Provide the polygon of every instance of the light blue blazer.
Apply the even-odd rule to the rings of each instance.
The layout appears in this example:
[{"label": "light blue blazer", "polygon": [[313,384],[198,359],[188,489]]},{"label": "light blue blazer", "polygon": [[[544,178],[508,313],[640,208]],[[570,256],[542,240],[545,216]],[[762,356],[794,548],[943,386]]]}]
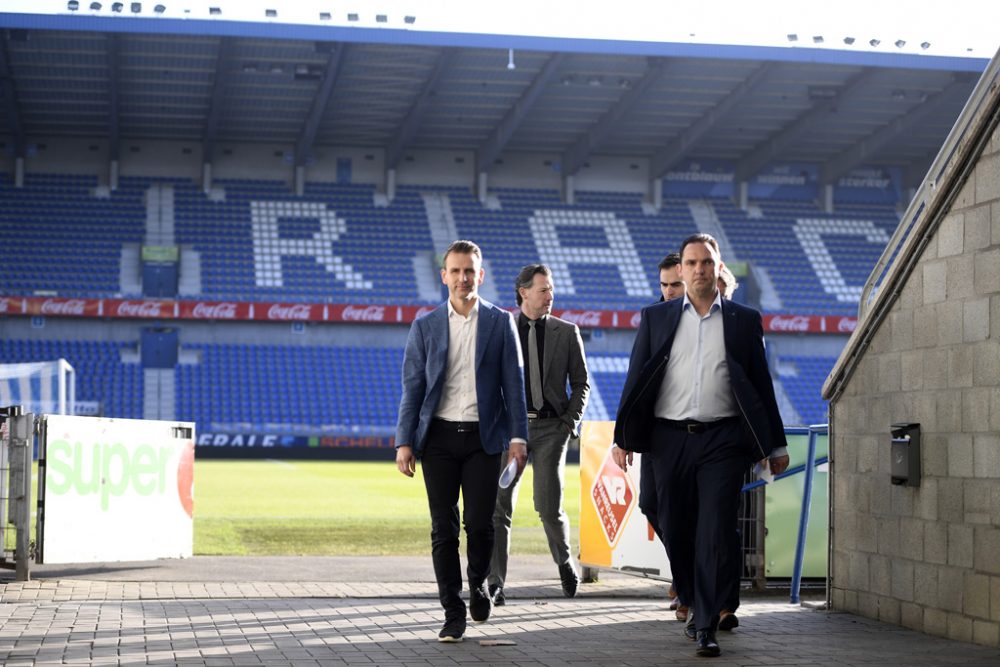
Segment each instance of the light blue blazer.
[{"label": "light blue blazer", "polygon": [[[479,433],[483,448],[488,454],[496,454],[506,449],[511,438],[527,439],[527,417],[524,387],[522,355],[513,317],[510,313],[480,298],[476,338],[475,375],[479,420]],[[449,340],[448,307],[446,302],[433,311],[415,320],[410,329],[405,350],[402,372],[402,396],[399,408],[395,446],[410,445],[418,458],[423,450],[430,424],[442,395],[446,372]]]}]

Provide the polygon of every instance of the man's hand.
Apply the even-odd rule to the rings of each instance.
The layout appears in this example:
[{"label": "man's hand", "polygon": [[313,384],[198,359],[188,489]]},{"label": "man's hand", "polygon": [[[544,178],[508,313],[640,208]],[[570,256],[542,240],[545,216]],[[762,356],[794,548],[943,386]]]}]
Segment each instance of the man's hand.
[{"label": "man's hand", "polygon": [[615,462],[623,471],[627,472],[629,465],[631,465],[633,461],[633,452],[625,450],[619,447],[612,445],[612,456]]},{"label": "man's hand", "polygon": [[397,447],[396,454],[396,465],[400,473],[412,478],[415,473],[415,464],[416,460],[411,446],[404,446]]},{"label": "man's hand", "polygon": [[516,459],[518,463],[518,475],[522,472],[526,466],[527,452],[526,444],[521,442],[510,442],[508,450],[508,461],[511,457]]},{"label": "man's hand", "polygon": [[764,459],[761,463],[765,466],[769,466],[772,474],[776,476],[782,474],[788,468],[789,462],[789,457],[787,454],[782,456],[768,459]]}]

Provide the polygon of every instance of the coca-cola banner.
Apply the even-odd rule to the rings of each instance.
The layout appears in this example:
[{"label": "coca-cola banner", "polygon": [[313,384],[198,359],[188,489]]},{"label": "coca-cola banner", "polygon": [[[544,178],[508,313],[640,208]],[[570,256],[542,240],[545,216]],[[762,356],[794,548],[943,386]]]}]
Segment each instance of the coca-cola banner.
[{"label": "coca-cola banner", "polygon": [[181,301],[179,305],[178,317],[182,319],[236,320],[246,320],[250,318],[250,304],[242,302],[219,302]]},{"label": "coca-cola banner", "polygon": [[166,319],[173,319],[177,317],[177,303],[169,300],[125,300],[109,299],[103,301],[103,313],[104,317],[123,318]]},{"label": "coca-cola banner", "polygon": [[[341,304],[266,303],[223,301],[183,301],[140,299],[82,299],[54,297],[0,297],[0,316],[37,315],[60,317],[93,317],[143,319],[176,319],[244,321],[249,320],[303,322],[330,322],[383,324],[392,323],[409,324],[417,318],[434,310],[437,306]],[[852,316],[771,314],[762,316],[765,333],[806,333],[851,334],[857,326],[857,318]],[[554,315],[576,324],[582,328],[634,329],[639,326],[641,311],[564,309],[552,311]]]},{"label": "coca-cola banner", "polygon": [[26,307],[23,312],[28,315],[35,315],[65,317],[96,317],[102,315],[101,309],[103,304],[101,300],[91,299],[28,297],[26,301]]},{"label": "coca-cola banner", "polygon": [[26,310],[26,300],[18,297],[0,297],[0,314],[24,314]]},{"label": "coca-cola banner", "polygon": [[857,318],[850,316],[789,315],[763,315],[763,324],[765,332],[778,333],[822,333],[849,334],[853,332],[857,324]]},{"label": "coca-cola banner", "polygon": [[[401,315],[396,313],[399,309],[395,306],[373,305],[333,305],[329,306],[328,320],[336,322],[351,322],[382,323],[403,321]],[[416,319],[414,315],[409,321]]]},{"label": "coca-cola banner", "polygon": [[250,308],[250,319],[258,320],[300,322],[324,320],[324,306],[320,304],[286,303],[251,303]]}]

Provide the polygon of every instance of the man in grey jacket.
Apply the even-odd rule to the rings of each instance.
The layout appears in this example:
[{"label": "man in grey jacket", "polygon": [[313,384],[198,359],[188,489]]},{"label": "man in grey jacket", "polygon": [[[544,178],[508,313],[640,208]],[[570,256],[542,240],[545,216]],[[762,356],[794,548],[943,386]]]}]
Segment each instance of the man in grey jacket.
[{"label": "man in grey jacket", "polygon": [[[534,506],[542,522],[552,556],[558,567],[563,591],[567,597],[574,597],[580,580],[570,550],[569,520],[563,508],[565,465],[569,439],[578,431],[589,393],[589,376],[579,330],[576,325],[551,315],[554,292],[551,270],[543,264],[531,264],[522,269],[516,280],[516,299],[521,311],[516,321],[524,360],[525,394],[529,419],[527,449],[532,459],[534,482],[533,494]],[[508,488],[499,491],[493,519],[495,535],[494,551],[488,581],[494,604],[505,605],[504,587],[507,572],[512,514],[517,498],[519,475]],[[567,382],[571,390],[567,396]]]}]

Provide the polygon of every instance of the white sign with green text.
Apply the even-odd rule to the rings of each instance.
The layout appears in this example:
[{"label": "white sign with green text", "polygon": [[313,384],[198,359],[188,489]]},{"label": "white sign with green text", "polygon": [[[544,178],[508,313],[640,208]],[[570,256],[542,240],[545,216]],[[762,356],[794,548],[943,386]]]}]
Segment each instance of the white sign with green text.
[{"label": "white sign with green text", "polygon": [[193,544],[193,505],[194,425],[190,423],[48,415],[46,419],[45,439],[40,445],[45,464],[43,507],[42,563],[73,563],[142,560],[191,557]]}]

